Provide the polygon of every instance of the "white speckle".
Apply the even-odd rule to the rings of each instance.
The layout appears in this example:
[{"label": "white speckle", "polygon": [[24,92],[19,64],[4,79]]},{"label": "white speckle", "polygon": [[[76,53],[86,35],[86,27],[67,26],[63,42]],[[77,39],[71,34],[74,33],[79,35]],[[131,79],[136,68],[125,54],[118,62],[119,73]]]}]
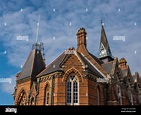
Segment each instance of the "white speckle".
[{"label": "white speckle", "polygon": [[87,7],[86,9],[86,13],[88,11]]},{"label": "white speckle", "polygon": [[19,10],[22,12],[23,10],[24,9]]},{"label": "white speckle", "polygon": [[56,11],[54,7],[53,9],[54,13]]},{"label": "white speckle", "polygon": [[137,23],[135,21],[134,25],[136,26]]},{"label": "white speckle", "polygon": [[104,23],[102,22],[103,27],[104,25]]},{"label": "white speckle", "polygon": [[135,55],[137,53],[136,49],[135,51]]},{"label": "white speckle", "polygon": [[4,25],[6,26],[7,24],[5,21]]},{"label": "white speckle", "polygon": [[88,39],[88,37],[85,38]]},{"label": "white speckle", "polygon": [[23,65],[22,65],[19,67],[23,68]]},{"label": "white speckle", "polygon": [[69,25],[71,26],[72,25],[71,21]]},{"label": "white speckle", "polygon": [[39,22],[38,21],[37,26],[39,26]]},{"label": "white speckle", "polygon": [[120,13],[120,8],[118,10]]},{"label": "white speckle", "polygon": [[53,37],[53,41],[54,40],[57,38]]},{"label": "white speckle", "polygon": [[3,55],[7,53],[5,50],[4,52],[0,52],[1,55]]},{"label": "white speckle", "polygon": [[5,54],[8,52],[4,51],[4,55]]}]

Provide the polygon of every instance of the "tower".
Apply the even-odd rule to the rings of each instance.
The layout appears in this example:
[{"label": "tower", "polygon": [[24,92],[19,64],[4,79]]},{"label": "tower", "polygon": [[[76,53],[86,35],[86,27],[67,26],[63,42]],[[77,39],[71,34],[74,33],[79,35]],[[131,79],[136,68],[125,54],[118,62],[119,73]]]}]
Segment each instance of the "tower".
[{"label": "tower", "polygon": [[37,42],[38,38],[39,25],[39,21],[38,20],[37,27],[38,25],[37,29],[36,42],[37,43],[33,44],[32,49],[22,69],[20,73],[17,74],[16,79],[16,85],[15,90],[13,94],[15,102],[15,105],[29,105],[29,103],[32,103],[35,99],[36,101],[37,84],[37,80],[36,76],[42,71],[45,69],[45,62],[43,56],[44,56],[43,49],[44,51],[43,43],[39,43]]},{"label": "tower", "polygon": [[101,31],[101,36],[100,43],[99,52],[99,56],[98,54],[99,59],[105,62],[108,62],[113,60],[113,58],[110,48],[106,35],[104,28],[104,24],[102,22]]}]

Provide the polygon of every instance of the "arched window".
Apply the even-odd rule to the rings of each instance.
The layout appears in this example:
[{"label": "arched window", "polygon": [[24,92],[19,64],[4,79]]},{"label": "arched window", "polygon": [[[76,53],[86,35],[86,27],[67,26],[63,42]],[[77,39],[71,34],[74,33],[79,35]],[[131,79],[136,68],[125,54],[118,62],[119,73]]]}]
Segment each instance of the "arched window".
[{"label": "arched window", "polygon": [[122,100],[121,89],[119,85],[117,85],[117,94],[119,105],[122,105]]},{"label": "arched window", "polygon": [[100,105],[100,95],[99,88],[97,88],[97,105]]},{"label": "arched window", "polygon": [[24,89],[20,94],[19,98],[18,101],[19,99],[18,105],[27,105],[27,101]]},{"label": "arched window", "polygon": [[76,76],[72,74],[73,75],[71,75],[68,77],[66,87],[67,93],[66,97],[67,95],[66,99],[68,100],[66,100],[68,105],[78,105],[78,80]]},{"label": "arched window", "polygon": [[49,86],[50,88],[49,84],[47,84],[45,90],[45,105],[49,105],[50,96],[50,92],[49,89],[50,89]]}]

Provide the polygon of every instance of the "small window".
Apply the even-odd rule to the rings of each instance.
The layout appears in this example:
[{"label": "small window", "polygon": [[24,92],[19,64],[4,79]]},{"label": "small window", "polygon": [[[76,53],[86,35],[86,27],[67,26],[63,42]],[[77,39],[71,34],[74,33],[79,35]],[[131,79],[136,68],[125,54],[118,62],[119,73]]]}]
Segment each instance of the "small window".
[{"label": "small window", "polygon": [[50,100],[49,93],[50,95],[49,90],[49,85],[47,84],[45,92],[45,105],[49,105],[49,98]]}]

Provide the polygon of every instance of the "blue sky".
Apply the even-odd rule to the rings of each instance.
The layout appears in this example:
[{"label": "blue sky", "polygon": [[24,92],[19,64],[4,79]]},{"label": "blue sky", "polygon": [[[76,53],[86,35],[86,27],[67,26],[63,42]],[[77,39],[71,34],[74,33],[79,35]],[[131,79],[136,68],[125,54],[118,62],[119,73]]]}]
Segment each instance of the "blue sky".
[{"label": "blue sky", "polygon": [[[87,32],[87,47],[90,52],[95,55],[98,56],[100,37],[101,25],[100,20],[103,20],[106,33],[110,46],[113,56],[119,59],[123,57],[127,60],[127,64],[131,67],[130,68],[133,75],[137,70],[141,77],[141,22],[141,0],[78,0],[0,0],[0,81],[0,105],[13,105],[14,101],[13,100],[12,94],[14,90],[15,83],[15,77],[18,72],[20,72],[32,48],[32,44],[36,42],[36,37],[37,21],[40,14],[40,25],[38,41],[44,43],[45,53],[45,60],[47,65],[51,62],[65,50],[72,46],[76,48],[77,46],[76,33],[80,27],[84,27]],[[119,39],[114,41],[114,36],[125,38],[125,41]],[[11,83],[7,82],[2,82],[3,78],[7,79],[7,78],[11,79]],[[19,41],[18,36],[22,36],[24,39],[20,40]]]}]

